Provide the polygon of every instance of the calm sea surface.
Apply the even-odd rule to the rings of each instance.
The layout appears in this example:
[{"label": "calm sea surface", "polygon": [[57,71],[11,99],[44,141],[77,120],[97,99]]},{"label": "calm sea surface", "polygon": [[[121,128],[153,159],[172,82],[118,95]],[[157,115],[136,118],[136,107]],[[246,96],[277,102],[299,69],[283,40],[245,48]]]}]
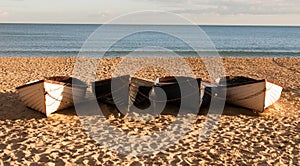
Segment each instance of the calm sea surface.
[{"label": "calm sea surface", "polygon": [[[67,25],[45,24],[0,24],[0,56],[77,56],[87,38],[101,25]],[[243,26],[200,26],[210,39],[221,56],[258,57],[300,57],[300,27]],[[106,55],[112,57],[125,56],[130,52],[146,46],[151,46],[162,47],[174,51],[182,56],[195,56],[192,49],[183,42],[162,33],[147,31],[127,37],[116,43],[111,47]],[[112,30],[106,32],[106,38],[102,38],[94,42],[95,44],[87,54],[96,55],[100,52],[106,50],[103,46],[105,42],[111,42],[109,36],[113,36],[125,30],[132,30],[151,29],[151,26],[155,29],[167,29],[184,35],[199,45],[196,49],[197,51],[208,52],[213,51],[212,48],[202,47],[207,42],[205,38],[203,41],[198,41],[199,37],[199,33],[195,31],[185,31],[185,26],[165,26],[142,25],[112,25]],[[155,51],[149,49],[149,55],[158,55],[163,54],[163,50]],[[148,51],[141,51],[142,54]]]}]

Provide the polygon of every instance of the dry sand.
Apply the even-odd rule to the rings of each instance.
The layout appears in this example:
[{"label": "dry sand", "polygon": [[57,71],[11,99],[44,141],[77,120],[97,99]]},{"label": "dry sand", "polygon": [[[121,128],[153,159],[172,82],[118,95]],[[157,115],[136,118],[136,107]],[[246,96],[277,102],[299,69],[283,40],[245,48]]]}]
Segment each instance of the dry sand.
[{"label": "dry sand", "polygon": [[[202,127],[206,116],[204,112],[200,114],[197,121],[190,132],[175,144],[157,154],[134,156],[119,154],[106,148],[87,136],[73,108],[60,111],[47,118],[38,112],[28,109],[19,99],[14,88],[29,81],[55,75],[72,75],[73,66],[76,58],[0,58],[0,126],[0,165],[27,165],[31,163],[42,164],[72,165],[77,164],[95,165],[130,164],[134,165],[153,164],[178,164],[182,165],[191,164],[199,165],[218,164],[240,164],[299,165],[300,151],[300,126],[299,122],[300,104],[300,65],[300,58],[224,58],[223,61],[227,75],[238,75],[247,76],[259,79],[264,78],[275,80],[285,86],[281,99],[262,114],[257,114],[245,109],[226,106],[216,130],[204,140],[198,143],[197,131]],[[113,70],[121,59],[103,59],[98,72],[104,78],[110,77]],[[147,127],[131,123],[125,119],[119,120],[112,118],[110,121],[121,128],[125,126],[127,130],[131,130],[136,132],[151,131],[151,127]],[[207,78],[207,73],[201,59],[187,58],[187,61],[197,76]],[[162,70],[155,68],[146,68],[136,75],[146,78],[152,79],[159,75],[166,75]],[[170,116],[151,125],[158,126],[166,125],[173,120]],[[108,111],[115,108],[106,107]]]}]

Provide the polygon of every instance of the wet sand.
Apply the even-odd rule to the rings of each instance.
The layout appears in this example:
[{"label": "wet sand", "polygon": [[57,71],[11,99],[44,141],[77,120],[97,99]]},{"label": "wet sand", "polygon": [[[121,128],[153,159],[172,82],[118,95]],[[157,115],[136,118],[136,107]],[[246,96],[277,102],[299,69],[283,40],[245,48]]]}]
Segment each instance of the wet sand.
[{"label": "wet sand", "polygon": [[[285,86],[281,99],[262,114],[257,114],[252,111],[227,105],[215,130],[199,143],[199,131],[207,117],[205,113],[206,108],[202,109],[190,131],[173,145],[156,154],[135,156],[120,154],[105,147],[88,136],[73,107],[60,111],[47,118],[42,114],[27,108],[20,100],[14,88],[30,81],[56,75],[66,75],[71,76],[76,58],[0,58],[0,149],[0,165],[26,165],[33,163],[50,165],[55,163],[59,165],[67,164],[106,165],[116,164],[123,165],[130,164],[134,165],[147,164],[194,164],[198,165],[217,164],[258,164],[299,165],[300,151],[300,127],[299,123],[300,103],[300,71],[300,58],[226,58],[222,60],[227,75],[240,75],[260,79],[267,78],[277,81]],[[137,134],[151,132],[169,124],[175,118],[171,114],[159,118],[146,126],[123,119],[122,120],[109,117],[110,122],[121,129]],[[122,59],[117,57],[116,59],[105,59],[101,60],[98,71],[99,78],[109,78],[115,68]],[[201,59],[193,58],[185,58],[196,76],[209,79],[207,72]],[[169,73],[162,69],[151,67],[139,71],[136,75],[143,78],[152,79]],[[114,112],[114,108],[104,105],[107,112]]]}]

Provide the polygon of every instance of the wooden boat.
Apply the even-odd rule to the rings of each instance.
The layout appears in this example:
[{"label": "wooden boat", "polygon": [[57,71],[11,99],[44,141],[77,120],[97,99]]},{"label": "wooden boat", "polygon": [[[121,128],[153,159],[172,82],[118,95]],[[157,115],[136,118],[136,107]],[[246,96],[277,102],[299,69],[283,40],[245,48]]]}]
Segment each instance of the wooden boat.
[{"label": "wooden boat", "polygon": [[87,86],[81,81],[77,79],[69,77],[61,76],[54,77],[50,77],[43,80],[39,80],[27,83],[24,85],[16,88],[21,100],[25,103],[26,106],[37,111],[41,112],[47,116],[56,111],[73,106],[74,102],[78,102],[84,99],[86,92]]},{"label": "wooden boat", "polygon": [[[155,83],[154,87],[158,87],[162,89],[163,89],[166,94],[167,98],[167,103],[171,103],[180,106],[183,99],[186,101],[194,101],[196,97],[192,95],[198,93],[200,96],[199,95],[199,100],[197,102],[201,103],[202,89],[201,85],[201,81],[200,77],[195,79],[190,77],[176,76],[177,77],[171,76],[167,76],[169,77],[163,77],[158,79]],[[193,79],[194,80],[198,81],[196,85],[192,85],[192,83]],[[180,87],[180,83],[181,85],[183,87]]]},{"label": "wooden boat", "polygon": [[275,103],[280,98],[283,87],[282,85],[273,81],[265,79],[257,80],[250,78],[240,76],[232,77],[228,76],[220,80],[218,87],[217,85],[218,90],[225,91],[226,89],[226,101],[227,103],[246,108],[259,112],[262,112],[268,107]]},{"label": "wooden boat", "polygon": [[150,106],[151,104],[149,96],[150,93],[153,88],[154,84],[155,84],[154,81],[144,79],[140,78],[132,77],[134,78],[131,78],[129,89],[129,94],[130,100],[136,107],[141,108],[146,108]]},{"label": "wooden boat", "polygon": [[[180,106],[183,98],[187,101],[193,102],[195,99],[192,95],[197,93],[201,95],[202,94],[201,87],[201,78],[196,78],[197,84],[193,86],[191,81],[195,78],[178,76],[179,77],[170,76],[172,77],[165,77],[159,78],[155,81],[148,80],[137,78],[132,78],[130,85],[130,98],[134,105],[141,108],[149,107],[152,101],[157,104],[162,103],[170,103],[175,105]],[[163,90],[166,96],[167,97],[163,99],[159,94],[158,90]],[[201,101],[201,96],[198,101],[194,101],[199,105]],[[183,87],[180,87],[178,80],[181,82]],[[182,93],[181,91],[182,89],[186,90]],[[185,108],[188,104],[187,102]],[[189,104],[192,105],[192,103]],[[150,96],[151,93],[151,98]]]},{"label": "wooden boat", "polygon": [[109,79],[101,80],[92,83],[92,90],[96,97],[98,102],[100,102],[112,105],[117,105],[120,107],[124,107],[124,109],[127,109],[128,107],[129,93],[128,95],[129,88],[129,84],[130,76],[128,75],[124,75],[126,76],[114,77]]},{"label": "wooden boat", "polygon": [[210,105],[212,98],[211,99],[212,88],[216,88],[217,86],[217,85],[208,80],[202,80],[203,91],[202,92],[202,101],[201,106],[206,106]]}]

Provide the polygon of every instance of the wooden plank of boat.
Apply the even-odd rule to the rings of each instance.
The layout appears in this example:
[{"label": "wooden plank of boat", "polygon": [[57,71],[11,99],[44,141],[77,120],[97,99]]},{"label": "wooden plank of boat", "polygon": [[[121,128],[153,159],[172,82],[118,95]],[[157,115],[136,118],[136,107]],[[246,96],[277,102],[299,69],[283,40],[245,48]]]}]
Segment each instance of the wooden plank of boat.
[{"label": "wooden plank of boat", "polygon": [[46,114],[45,99],[44,92],[45,94],[44,86],[44,82],[42,81],[36,81],[38,82],[28,83],[25,85],[17,88],[18,93],[22,102],[27,106],[33,109],[41,112],[45,114]]},{"label": "wooden plank of boat", "polygon": [[55,77],[50,77],[43,80],[33,81],[35,82],[30,82],[22,86],[16,88],[19,94],[20,98],[24,103],[25,105],[46,115],[47,116],[54,112],[74,105],[74,101],[81,101],[85,96],[87,86],[79,80],[74,78],[62,76],[57,76]]},{"label": "wooden plank of boat", "polygon": [[154,81],[144,79],[140,78],[132,77],[130,83],[129,89],[129,93],[130,101],[134,103],[133,104],[139,108],[147,108],[151,103],[149,98],[149,94],[153,88],[154,84]]},{"label": "wooden plank of boat", "polygon": [[226,98],[226,102],[235,105],[239,106],[253,110],[261,112],[264,110],[265,92],[265,80],[255,82],[246,84],[244,84],[233,86],[229,86],[227,87]]}]

